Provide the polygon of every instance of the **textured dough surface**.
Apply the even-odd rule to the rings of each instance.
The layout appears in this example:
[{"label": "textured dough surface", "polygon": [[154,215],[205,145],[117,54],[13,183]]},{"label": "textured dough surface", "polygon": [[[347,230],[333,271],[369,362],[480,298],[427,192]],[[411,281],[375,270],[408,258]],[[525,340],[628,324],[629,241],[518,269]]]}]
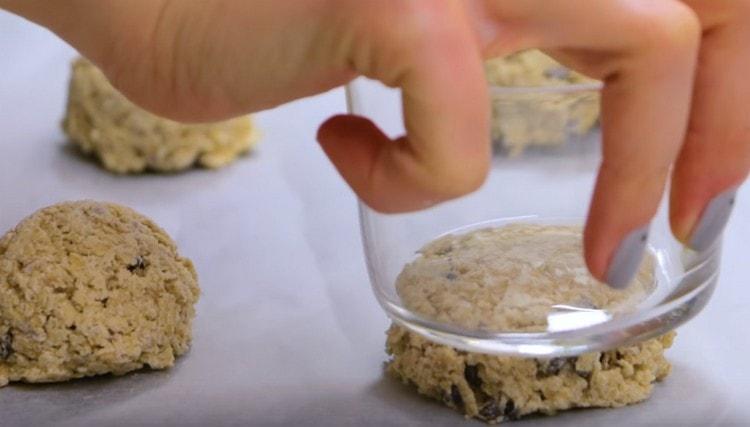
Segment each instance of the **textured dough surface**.
[{"label": "textured dough surface", "polygon": [[496,331],[547,331],[550,313],[564,315],[570,310],[554,306],[562,305],[587,310],[605,310],[610,313],[627,312],[647,298],[654,288],[654,264],[652,255],[647,256],[633,282],[625,290],[614,289],[596,280],[588,273],[583,256],[581,227],[516,223],[498,227],[481,229],[462,234],[450,234],[429,243],[421,249],[416,259],[405,266],[396,281],[396,291],[406,307],[426,317],[466,328]]},{"label": "textured dough surface", "polygon": [[495,356],[465,352],[431,342],[394,324],[388,332],[387,351],[391,358],[387,365],[387,371],[407,384],[415,386],[419,393],[441,401],[466,415],[492,423],[497,423],[535,413],[553,415],[558,411],[575,408],[604,407],[618,407],[643,401],[651,394],[655,382],[662,380],[669,374],[671,367],[664,355],[664,350],[671,346],[675,332],[631,346],[604,352],[589,353],[576,357],[545,360]]},{"label": "textured dough surface", "polygon": [[[563,145],[573,137],[584,135],[592,129],[598,121],[600,110],[598,91],[558,92],[522,91],[513,93],[492,92],[492,137],[508,150],[510,155],[518,155],[528,147],[551,147]],[[596,83],[592,79],[570,70],[561,65],[553,59],[537,50],[527,50],[487,61],[484,65],[488,81],[492,86],[507,87],[558,87],[586,83]]]},{"label": "textured dough surface", "polygon": [[211,124],[183,124],[155,116],[130,102],[111,85],[101,71],[85,59],[78,59],[74,63],[70,82],[66,116],[63,122],[63,128],[71,141],[85,153],[97,157],[105,168],[115,173],[138,173],[146,171],[173,172],[182,170],[198,165],[209,168],[217,168],[227,165],[239,156],[248,152],[258,142],[258,134],[249,116]]},{"label": "textured dough surface", "polygon": [[180,256],[174,243],[166,233],[153,222],[128,208],[108,203],[84,201],[63,203],[40,210],[23,221],[0,240],[0,387],[11,381],[50,382],[109,373],[119,375],[147,366],[156,370],[172,366],[176,357],[187,351],[191,340],[191,324],[199,291],[195,269],[189,260]]}]

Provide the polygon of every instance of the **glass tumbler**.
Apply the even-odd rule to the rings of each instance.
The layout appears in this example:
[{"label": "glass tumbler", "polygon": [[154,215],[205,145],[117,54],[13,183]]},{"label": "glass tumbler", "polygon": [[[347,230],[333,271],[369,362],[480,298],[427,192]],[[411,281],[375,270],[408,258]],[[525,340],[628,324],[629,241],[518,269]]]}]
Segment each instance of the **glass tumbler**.
[{"label": "glass tumbler", "polygon": [[[528,357],[563,357],[627,345],[666,333],[692,318],[706,305],[716,284],[720,257],[720,241],[707,251],[697,253],[687,249],[671,235],[665,202],[652,223],[647,247],[653,275],[649,292],[625,310],[614,311],[563,301],[549,303],[545,325],[533,330],[496,327],[472,327],[414,310],[399,294],[397,283],[402,270],[420,256],[420,248],[441,236],[463,234],[476,230],[515,224],[569,225],[580,226],[584,223],[600,158],[600,132],[597,125],[600,83],[586,83],[577,85],[533,87],[490,87],[491,94],[493,154],[491,170],[483,187],[474,193],[423,211],[401,214],[380,214],[360,202],[359,210],[364,248],[372,288],[379,303],[394,323],[436,342],[471,352]],[[400,91],[361,77],[347,86],[349,113],[370,118],[392,138],[404,134]],[[525,310],[517,301],[500,298],[491,309]]]}]

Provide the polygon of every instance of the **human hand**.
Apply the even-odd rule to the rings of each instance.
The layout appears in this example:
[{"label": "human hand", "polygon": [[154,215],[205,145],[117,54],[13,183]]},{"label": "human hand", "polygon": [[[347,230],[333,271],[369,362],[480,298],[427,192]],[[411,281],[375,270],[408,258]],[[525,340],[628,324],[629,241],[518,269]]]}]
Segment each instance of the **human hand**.
[{"label": "human hand", "polygon": [[655,211],[675,157],[681,156],[675,171],[672,222],[676,235],[688,243],[697,217],[711,190],[698,194],[687,190],[693,181],[692,170],[705,153],[679,154],[686,126],[701,28],[694,12],[675,0],[617,0],[593,3],[582,0],[533,0],[522,2],[491,0],[444,1],[324,0],[289,2],[212,0],[203,2],[66,0],[64,13],[48,14],[49,3],[41,0],[0,0],[5,5],[53,29],[101,66],[116,86],[134,101],[162,115],[179,120],[215,120],[265,108],[336,87],[361,74],[403,89],[406,135],[392,142],[367,119],[337,115],[320,127],[319,141],[342,175],[363,200],[377,210],[392,212],[418,209],[470,192],[482,184],[489,163],[488,102],[482,66],[483,58],[539,46],[573,68],[604,81],[603,102],[604,155],[585,235],[586,258],[593,275],[616,286],[629,281],[644,250],[640,238]]},{"label": "human hand", "polygon": [[719,237],[731,213],[737,188],[745,180],[750,169],[750,117],[747,104],[750,99],[750,49],[746,43],[750,38],[750,0],[683,0],[694,10],[701,22],[702,36],[687,135],[673,169],[670,198],[670,222],[675,236],[696,250],[705,250]]},{"label": "human hand", "polygon": [[[606,81],[603,99],[604,156],[590,210],[585,236],[586,259],[590,269],[598,277],[612,284],[624,285],[629,279],[643,246],[639,239],[657,207],[671,166],[670,221],[674,236],[695,250],[706,250],[719,238],[731,212],[736,191],[750,170],[750,121],[745,104],[750,97],[750,84],[745,76],[750,67],[750,50],[744,45],[750,37],[750,0],[683,0],[700,22],[700,43],[694,44],[695,25],[692,18],[671,1],[619,2],[626,8],[619,13],[610,8],[618,3],[572,5],[576,1],[524,4],[555,16],[540,31],[555,32],[555,23],[566,26],[562,11],[550,10],[564,2],[564,7],[576,6],[572,13],[581,13],[580,32],[592,31],[613,41],[628,28],[617,25],[637,24],[629,32],[639,32],[637,21],[656,28],[643,28],[643,34],[630,34],[646,43],[638,47],[641,63],[628,56],[614,59],[625,67],[623,73],[607,68],[613,62],[596,60],[591,44],[571,51],[571,43],[564,40],[577,32],[563,27],[557,36],[539,36],[537,43],[570,67]],[[687,105],[691,105],[686,137],[680,137],[679,126]],[[692,71],[687,61],[691,44],[699,55]],[[686,93],[691,71],[696,75],[690,93]],[[629,68],[634,81],[622,81]],[[649,60],[646,51],[657,57]],[[661,30],[662,38],[652,38]],[[682,55],[682,61],[670,55]]]}]

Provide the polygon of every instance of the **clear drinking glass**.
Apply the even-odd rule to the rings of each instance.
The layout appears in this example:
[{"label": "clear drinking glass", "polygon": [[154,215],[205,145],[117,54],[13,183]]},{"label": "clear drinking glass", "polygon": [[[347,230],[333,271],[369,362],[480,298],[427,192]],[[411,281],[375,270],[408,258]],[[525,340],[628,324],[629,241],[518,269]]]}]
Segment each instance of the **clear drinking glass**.
[{"label": "clear drinking glass", "polygon": [[[526,331],[494,329],[475,329],[423,315],[409,309],[397,292],[396,281],[403,268],[417,257],[419,248],[440,236],[513,223],[558,224],[583,225],[600,159],[600,134],[591,117],[591,108],[598,109],[599,83],[566,86],[524,87],[492,87],[493,128],[494,150],[491,171],[484,186],[477,192],[423,211],[404,214],[379,214],[360,202],[361,230],[371,283],[377,299],[389,317],[402,326],[434,341],[468,351],[531,357],[560,357],[614,348],[657,336],[675,328],[693,317],[705,306],[716,284],[720,257],[720,243],[700,254],[684,248],[671,234],[664,202],[652,224],[648,246],[654,264],[654,284],[650,293],[627,310],[616,312],[588,307],[550,306],[547,327],[542,330]],[[391,137],[404,134],[400,92],[367,79],[357,79],[347,87],[349,112],[372,119]],[[497,304],[514,304],[503,301]]]}]

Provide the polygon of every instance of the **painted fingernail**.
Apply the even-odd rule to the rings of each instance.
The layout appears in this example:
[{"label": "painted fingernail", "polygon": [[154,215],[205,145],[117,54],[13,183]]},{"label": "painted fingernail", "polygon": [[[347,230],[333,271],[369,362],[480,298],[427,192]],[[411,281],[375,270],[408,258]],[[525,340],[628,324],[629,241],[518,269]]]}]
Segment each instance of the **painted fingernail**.
[{"label": "painted fingernail", "polygon": [[735,203],[737,187],[733,187],[721,193],[713,198],[706,207],[703,212],[700,219],[694,228],[690,238],[689,245],[694,251],[704,251],[710,248],[722,233],[727,223]]},{"label": "painted fingernail", "polygon": [[613,288],[623,289],[632,281],[643,259],[645,250],[647,243],[650,224],[647,224],[629,233],[622,241],[619,246],[615,251],[606,274],[606,283]]}]

